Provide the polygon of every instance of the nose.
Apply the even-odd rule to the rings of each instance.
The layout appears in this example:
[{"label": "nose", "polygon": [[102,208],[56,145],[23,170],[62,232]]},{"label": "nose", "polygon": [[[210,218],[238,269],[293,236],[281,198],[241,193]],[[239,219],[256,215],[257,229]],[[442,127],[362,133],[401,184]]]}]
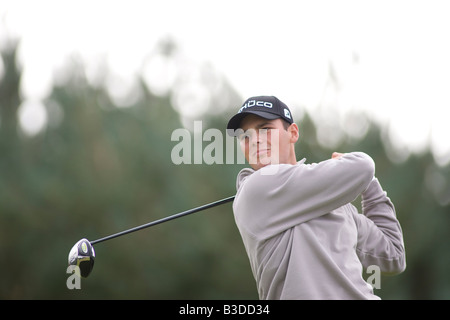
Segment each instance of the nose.
[{"label": "nose", "polygon": [[250,140],[250,144],[252,145],[256,145],[261,142],[260,135],[258,131],[255,131],[252,135],[251,133]]},{"label": "nose", "polygon": [[254,130],[250,136],[250,142],[249,140],[250,145],[255,146],[265,143],[267,143],[268,139],[268,134],[266,130],[262,130],[260,129],[258,130]]}]

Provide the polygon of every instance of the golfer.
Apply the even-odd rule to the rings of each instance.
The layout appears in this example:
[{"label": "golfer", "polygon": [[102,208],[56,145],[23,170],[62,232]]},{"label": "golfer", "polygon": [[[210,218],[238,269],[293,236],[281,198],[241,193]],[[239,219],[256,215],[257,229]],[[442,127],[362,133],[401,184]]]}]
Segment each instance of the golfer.
[{"label": "golfer", "polygon": [[[369,156],[362,152],[344,153],[333,153],[331,159],[307,165],[304,159],[297,162],[295,151],[295,144],[299,138],[299,130],[288,107],[276,97],[270,96],[250,97],[228,123],[228,132],[238,137],[242,149],[251,167],[241,170],[237,177],[237,193],[233,205],[235,220],[242,237],[256,283],[260,299],[380,299],[374,294],[372,286],[362,278],[363,267],[376,266],[382,273],[397,274],[406,268],[404,244],[401,227],[396,217],[394,206],[374,175],[376,166]],[[362,214],[350,203],[360,195],[362,200]]]}]

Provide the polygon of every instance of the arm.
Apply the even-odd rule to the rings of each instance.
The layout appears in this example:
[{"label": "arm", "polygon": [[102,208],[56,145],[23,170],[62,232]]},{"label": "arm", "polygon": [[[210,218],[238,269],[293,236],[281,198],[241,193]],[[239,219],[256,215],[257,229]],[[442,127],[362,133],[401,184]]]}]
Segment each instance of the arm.
[{"label": "arm", "polygon": [[367,267],[370,265],[377,265],[382,272],[394,274],[402,272],[406,267],[406,262],[402,231],[401,227],[396,217],[395,208],[376,178],[374,178],[367,188],[362,194],[362,204],[363,214],[354,214],[355,221],[358,229],[358,239],[356,251],[363,265]]},{"label": "arm", "polygon": [[236,218],[240,220],[240,225],[245,226],[247,232],[258,238],[268,238],[296,225],[326,214],[335,209],[354,200],[362,191],[366,189],[373,177],[375,168],[372,158],[363,153],[356,152],[342,155],[338,158],[324,161],[317,164],[305,165],[293,165],[281,164],[276,174],[270,175],[264,174],[265,167],[252,174],[243,184],[238,191],[237,199],[235,205],[240,213]]}]

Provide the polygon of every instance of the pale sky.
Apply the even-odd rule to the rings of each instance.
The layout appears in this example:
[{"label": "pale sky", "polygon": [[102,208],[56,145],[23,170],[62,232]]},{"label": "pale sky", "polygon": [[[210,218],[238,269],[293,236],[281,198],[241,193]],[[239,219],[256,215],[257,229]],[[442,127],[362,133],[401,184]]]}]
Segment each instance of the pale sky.
[{"label": "pale sky", "polygon": [[[374,120],[383,124],[396,147],[419,153],[428,142],[439,164],[446,164],[450,159],[450,128],[448,124],[450,104],[450,2],[446,0],[378,0],[374,1],[358,0],[272,1],[238,0],[216,1],[196,0],[184,1],[166,0],[162,1],[46,0],[0,0],[0,46],[4,45],[5,36],[18,36],[21,40],[19,58],[24,68],[21,92],[27,100],[21,108],[21,122],[28,125],[30,134],[38,131],[46,121],[46,116],[35,107],[49,94],[55,70],[62,67],[74,54],[86,61],[87,73],[95,73],[101,63],[105,63],[121,79],[122,88],[139,72],[158,41],[170,35],[192,63],[208,63],[225,76],[243,97],[264,94],[275,95],[294,109],[304,108],[313,113],[328,115],[331,122],[337,111],[341,120],[349,111],[364,110]],[[331,64],[339,84],[338,90],[329,83],[329,65]],[[170,83],[170,76],[165,76],[166,83]],[[0,76],[3,68],[0,62]]]}]

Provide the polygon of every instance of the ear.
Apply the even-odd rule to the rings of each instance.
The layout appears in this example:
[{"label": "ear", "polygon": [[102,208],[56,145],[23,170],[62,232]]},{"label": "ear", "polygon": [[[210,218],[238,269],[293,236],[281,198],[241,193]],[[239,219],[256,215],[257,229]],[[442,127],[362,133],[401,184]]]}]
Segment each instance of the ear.
[{"label": "ear", "polygon": [[298,126],[294,123],[288,127],[288,131],[290,134],[290,142],[292,143],[296,143],[298,141],[299,137],[299,130]]}]

